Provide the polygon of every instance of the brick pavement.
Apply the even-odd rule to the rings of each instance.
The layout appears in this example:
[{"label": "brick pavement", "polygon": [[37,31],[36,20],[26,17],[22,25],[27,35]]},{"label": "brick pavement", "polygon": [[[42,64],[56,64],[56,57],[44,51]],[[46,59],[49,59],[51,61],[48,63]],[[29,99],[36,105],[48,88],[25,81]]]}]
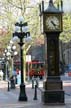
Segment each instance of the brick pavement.
[{"label": "brick pavement", "polygon": [[37,100],[33,100],[34,96],[34,89],[32,89],[31,84],[26,84],[26,92],[28,99],[28,101],[26,102],[20,102],[18,101],[19,93],[19,88],[17,85],[16,89],[13,90],[12,88],[10,91],[7,91],[7,82],[0,82],[0,108],[71,108],[71,96],[70,96],[66,94],[65,97],[65,105],[62,105],[58,106],[60,105],[55,106],[57,105],[52,106],[48,106],[43,104],[41,101],[41,93],[38,89],[37,94],[38,92]]}]

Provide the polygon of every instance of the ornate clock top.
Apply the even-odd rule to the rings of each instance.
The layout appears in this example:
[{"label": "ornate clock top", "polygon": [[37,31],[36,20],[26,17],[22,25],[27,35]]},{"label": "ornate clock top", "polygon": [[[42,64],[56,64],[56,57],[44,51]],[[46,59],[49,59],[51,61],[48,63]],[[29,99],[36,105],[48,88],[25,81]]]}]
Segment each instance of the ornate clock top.
[{"label": "ornate clock top", "polygon": [[49,4],[53,4],[53,0],[50,0],[49,3]]},{"label": "ornate clock top", "polygon": [[[53,0],[49,0],[49,4],[47,8],[44,12],[46,12],[51,13],[49,12],[56,13],[61,13],[63,11],[61,10],[60,10],[54,6]],[[62,3],[62,1],[63,0],[61,0],[61,5]],[[62,6],[63,6],[64,5],[62,5]],[[62,8],[62,7],[61,6],[61,8]]]},{"label": "ornate clock top", "polygon": [[54,7],[53,0],[50,0],[49,3],[49,7]]}]

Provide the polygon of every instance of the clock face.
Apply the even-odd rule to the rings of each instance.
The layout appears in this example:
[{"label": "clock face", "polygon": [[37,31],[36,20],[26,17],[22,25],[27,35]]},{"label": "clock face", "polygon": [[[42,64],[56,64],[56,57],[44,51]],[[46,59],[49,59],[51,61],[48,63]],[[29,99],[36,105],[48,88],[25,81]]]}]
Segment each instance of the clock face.
[{"label": "clock face", "polygon": [[56,30],[56,31],[60,29],[60,22],[59,17],[55,16],[51,16],[47,17],[45,24],[46,22],[46,28],[49,30]]}]

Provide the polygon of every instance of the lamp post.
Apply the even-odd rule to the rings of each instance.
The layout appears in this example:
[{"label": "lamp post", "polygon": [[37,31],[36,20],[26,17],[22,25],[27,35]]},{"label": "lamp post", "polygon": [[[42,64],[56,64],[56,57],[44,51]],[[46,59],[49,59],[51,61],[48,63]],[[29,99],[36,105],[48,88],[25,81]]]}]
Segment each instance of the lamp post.
[{"label": "lamp post", "polygon": [[16,72],[14,72],[14,59],[13,61],[14,57],[15,56],[19,53],[16,51],[16,46],[14,44],[12,40],[10,40],[10,43],[8,47],[6,48],[9,50],[12,62],[12,75],[16,75]]},{"label": "lamp post", "polygon": [[6,76],[5,77],[7,82],[8,78],[8,62],[10,55],[10,51],[9,53],[7,49],[5,49],[5,51],[3,55],[6,63],[6,73],[5,74]]},{"label": "lamp post", "polygon": [[23,62],[24,64],[23,59],[23,51],[24,39],[30,36],[30,32],[28,32],[28,29],[27,22],[24,22],[23,24],[23,17],[20,17],[19,22],[18,22],[15,24],[16,28],[15,33],[13,33],[14,38],[16,36],[19,38],[20,42],[18,43],[20,47],[20,55],[21,69],[21,81],[20,88],[19,101],[27,101],[27,97],[25,87],[24,76],[23,69],[24,69],[23,65],[24,67]]}]

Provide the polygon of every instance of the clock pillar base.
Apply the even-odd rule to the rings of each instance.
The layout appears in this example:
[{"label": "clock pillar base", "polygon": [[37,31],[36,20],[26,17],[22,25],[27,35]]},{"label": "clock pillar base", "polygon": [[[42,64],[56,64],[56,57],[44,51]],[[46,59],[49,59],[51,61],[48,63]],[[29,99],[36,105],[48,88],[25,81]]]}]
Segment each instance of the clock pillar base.
[{"label": "clock pillar base", "polygon": [[44,82],[43,86],[42,97],[42,102],[45,104],[49,104],[47,105],[51,104],[49,105],[53,104],[58,105],[56,104],[61,104],[62,105],[63,104],[64,106],[64,91],[62,89],[62,81],[60,80],[46,80],[48,81]]}]

